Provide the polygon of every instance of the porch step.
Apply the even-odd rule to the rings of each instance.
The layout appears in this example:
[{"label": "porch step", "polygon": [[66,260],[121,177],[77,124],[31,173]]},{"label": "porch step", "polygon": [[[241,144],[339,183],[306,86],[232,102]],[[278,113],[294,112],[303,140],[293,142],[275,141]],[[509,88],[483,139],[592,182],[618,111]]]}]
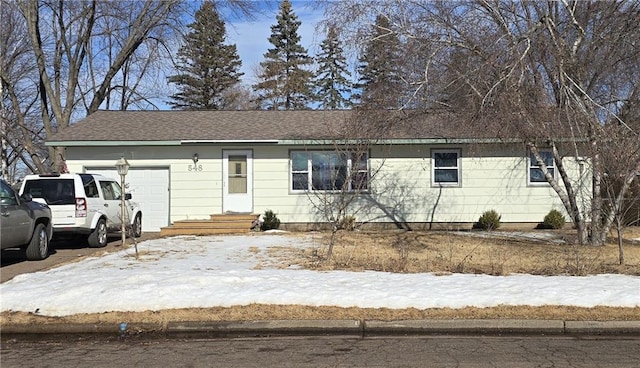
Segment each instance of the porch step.
[{"label": "porch step", "polygon": [[210,215],[210,221],[219,222],[231,222],[235,221],[240,222],[247,221],[251,222],[257,218],[258,214],[254,214],[232,213],[227,213],[223,214],[214,214]]},{"label": "porch step", "polygon": [[161,228],[160,236],[190,235],[207,235],[226,234],[249,233],[253,221],[260,215],[254,214],[237,214],[218,214],[210,215],[210,220],[184,220],[176,221],[170,226]]}]

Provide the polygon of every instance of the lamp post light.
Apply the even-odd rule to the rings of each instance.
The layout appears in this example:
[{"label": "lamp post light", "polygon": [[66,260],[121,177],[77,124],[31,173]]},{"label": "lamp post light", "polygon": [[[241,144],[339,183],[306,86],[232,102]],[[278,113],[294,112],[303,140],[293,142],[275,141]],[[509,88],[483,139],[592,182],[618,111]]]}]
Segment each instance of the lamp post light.
[{"label": "lamp post light", "polygon": [[127,220],[125,218],[126,207],[125,192],[125,176],[127,175],[130,165],[123,155],[115,164],[117,171],[120,176],[121,180],[121,221],[122,245],[125,246]]}]

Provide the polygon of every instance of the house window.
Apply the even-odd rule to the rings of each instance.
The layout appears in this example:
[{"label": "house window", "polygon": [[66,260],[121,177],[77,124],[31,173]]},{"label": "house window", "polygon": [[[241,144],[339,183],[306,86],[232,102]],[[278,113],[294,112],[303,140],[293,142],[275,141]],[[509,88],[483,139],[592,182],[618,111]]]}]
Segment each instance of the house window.
[{"label": "house window", "polygon": [[369,178],[368,159],[368,153],[325,151],[291,151],[291,187],[293,191],[319,190],[324,191],[338,191],[342,190],[346,191],[367,190]]},{"label": "house window", "polygon": [[[530,153],[529,168],[529,184],[543,184],[547,183],[545,176],[533,153]],[[551,176],[555,178],[555,162],[553,157],[553,153],[549,150],[540,150],[539,153],[543,160]]]},{"label": "house window", "polygon": [[435,186],[460,186],[460,150],[456,149],[448,149],[446,150],[432,150],[432,184]]}]

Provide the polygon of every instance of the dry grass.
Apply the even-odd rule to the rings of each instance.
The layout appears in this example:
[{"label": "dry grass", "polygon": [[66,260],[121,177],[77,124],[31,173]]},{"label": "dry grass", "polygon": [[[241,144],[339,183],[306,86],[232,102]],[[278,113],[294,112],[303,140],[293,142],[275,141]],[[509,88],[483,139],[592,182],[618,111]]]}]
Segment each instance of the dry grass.
[{"label": "dry grass", "polygon": [[[333,259],[328,262],[322,259],[327,246],[304,250],[282,247],[272,248],[259,267],[288,266],[295,263],[309,269],[326,270],[348,270],[352,271],[373,270],[390,272],[477,273],[500,275],[523,273],[546,275],[581,275],[603,273],[614,273],[640,275],[640,242],[633,240],[640,238],[640,227],[627,229],[624,238],[625,265],[619,265],[616,238],[604,247],[589,247],[573,245],[571,241],[574,235],[571,231],[556,232],[555,237],[569,242],[562,244],[545,241],[535,241],[522,237],[512,237],[513,233],[495,232],[489,237],[476,237],[481,233],[467,234],[444,232],[339,232],[333,252]],[[433,309],[421,310],[410,308],[401,310],[364,308],[312,307],[289,305],[256,305],[226,308],[184,309],[138,312],[120,312],[76,315],[60,318],[37,316],[32,314],[7,312],[0,314],[0,324],[80,323],[118,323],[122,321],[166,324],[173,321],[197,321],[293,319],[340,319],[381,320],[503,318],[584,320],[640,320],[640,308],[618,308],[606,307],[584,308],[561,306],[524,307],[502,306],[491,308]],[[329,234],[318,233],[317,236],[326,241]]]},{"label": "dry grass", "polygon": [[442,308],[421,310],[413,308],[401,309],[375,308],[344,308],[332,306],[313,307],[296,305],[271,305],[254,304],[246,306],[180,309],[139,312],[117,312],[75,315],[66,317],[46,317],[20,312],[4,313],[0,315],[0,324],[16,324],[33,325],[51,323],[71,323],[116,324],[125,321],[129,323],[151,323],[166,326],[169,322],[192,321],[201,321],[206,322],[217,321],[280,320],[324,320],[328,319],[347,320],[377,320],[382,321],[436,319],[533,319],[580,320],[596,321],[601,320],[638,320],[640,316],[640,307],[632,308],[623,308],[605,307],[587,308],[564,306],[543,306],[539,307],[519,306],[501,306],[490,308],[480,308],[470,307],[458,309]]},{"label": "dry grass", "polygon": [[[541,275],[580,275],[610,273],[640,275],[640,243],[632,243],[630,239],[640,236],[640,230],[634,229],[628,231],[624,249],[625,265],[618,265],[618,248],[615,240],[602,247],[580,246],[571,243],[571,232],[555,232],[556,239],[566,241],[561,243],[544,240],[535,240],[521,236],[514,236],[509,232],[496,232],[485,238],[486,233],[419,232],[339,232],[334,246],[332,259],[328,262],[323,259],[327,247],[309,250],[298,259],[288,259],[289,263],[300,263],[308,268],[326,270],[346,270],[355,271],[370,270],[403,273],[469,273],[499,275],[522,273]],[[323,235],[325,244],[329,235]]]}]

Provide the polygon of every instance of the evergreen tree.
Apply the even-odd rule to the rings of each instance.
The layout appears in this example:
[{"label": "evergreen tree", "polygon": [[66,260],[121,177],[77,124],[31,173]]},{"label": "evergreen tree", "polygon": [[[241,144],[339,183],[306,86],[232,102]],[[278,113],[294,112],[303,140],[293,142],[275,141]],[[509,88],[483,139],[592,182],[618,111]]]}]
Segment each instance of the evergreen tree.
[{"label": "evergreen tree", "polygon": [[237,84],[243,74],[238,71],[241,65],[241,61],[237,53],[236,45],[225,45],[226,33],[225,25],[211,1],[205,1],[195,15],[195,22],[189,25],[190,31],[185,37],[185,44],[178,51],[178,74],[169,77],[169,82],[176,84],[179,92],[171,96],[172,101],[169,102],[173,109],[196,110],[223,110],[234,101],[227,101],[223,92]]},{"label": "evergreen tree", "polygon": [[301,38],[298,34],[298,29],[301,23],[293,12],[290,0],[283,0],[280,6],[280,11],[276,18],[277,24],[271,26],[271,35],[268,40],[274,47],[269,49],[264,55],[265,60],[260,63],[261,72],[258,76],[259,82],[253,86],[258,95],[256,101],[266,109],[278,110],[305,109],[312,98],[311,86],[313,75],[311,71],[303,68],[313,63],[313,59],[307,55],[307,50],[300,45]]},{"label": "evergreen tree", "polygon": [[376,109],[384,109],[397,108],[402,97],[400,73],[400,41],[396,34],[392,31],[388,18],[378,15],[364,51],[359,60],[358,70],[360,77],[356,86],[360,90],[360,94],[355,96],[360,99],[361,107]]},{"label": "evergreen tree", "polygon": [[346,78],[352,76],[348,70],[342,47],[339,41],[337,32],[335,27],[330,27],[328,31],[326,39],[321,43],[321,52],[316,59],[319,65],[316,77],[317,97],[321,102],[323,109],[339,109],[351,106],[351,100],[343,96],[351,91],[352,83]]}]

